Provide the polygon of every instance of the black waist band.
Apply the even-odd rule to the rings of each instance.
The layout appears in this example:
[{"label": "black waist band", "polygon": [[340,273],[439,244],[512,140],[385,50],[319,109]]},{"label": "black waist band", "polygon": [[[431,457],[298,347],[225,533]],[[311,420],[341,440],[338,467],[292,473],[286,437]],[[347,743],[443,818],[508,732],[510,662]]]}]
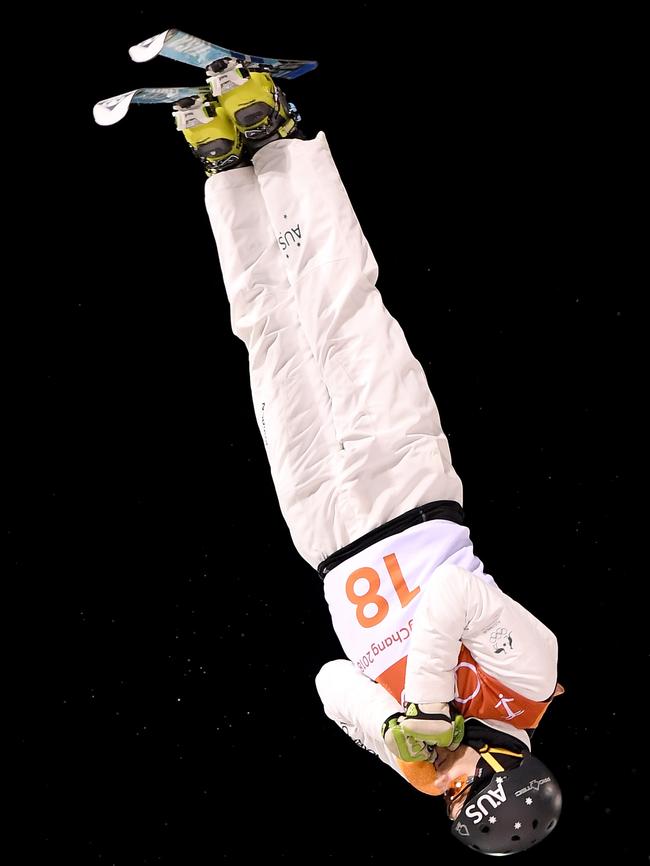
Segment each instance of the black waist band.
[{"label": "black waist band", "polygon": [[447,520],[462,525],[464,524],[464,513],[462,508],[457,502],[449,500],[438,500],[412,509],[363,535],[358,539],[335,552],[320,563],[317,570],[322,580],[326,574],[346,560],[377,542],[383,539],[399,533],[417,524],[436,519]]}]

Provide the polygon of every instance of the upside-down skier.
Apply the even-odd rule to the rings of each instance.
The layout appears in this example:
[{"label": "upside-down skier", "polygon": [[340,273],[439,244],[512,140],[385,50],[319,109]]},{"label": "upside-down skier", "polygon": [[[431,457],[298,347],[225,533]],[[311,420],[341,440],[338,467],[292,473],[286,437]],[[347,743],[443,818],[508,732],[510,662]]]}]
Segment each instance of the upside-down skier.
[{"label": "upside-down skier", "polygon": [[174,119],[208,174],[205,196],[230,305],[233,332],[247,344],[254,407],[280,505],[297,550],[320,574],[333,623],[347,658],[326,663],[315,680],[326,713],[357,742],[370,749],[420,791],[445,799],[454,837],[487,855],[526,850],[554,828],[561,810],[561,791],[551,771],[531,753],[531,735],[561,687],[557,683],[557,641],[550,630],[498,587],[475,554],[464,519],[461,486],[423,369],[412,355],[400,326],[385,308],[376,286],[377,266],[340,179],[323,132],[307,141],[297,126],[297,116],[269,74],[249,71],[239,62],[219,61],[208,69],[209,96],[191,96],[175,105]]}]

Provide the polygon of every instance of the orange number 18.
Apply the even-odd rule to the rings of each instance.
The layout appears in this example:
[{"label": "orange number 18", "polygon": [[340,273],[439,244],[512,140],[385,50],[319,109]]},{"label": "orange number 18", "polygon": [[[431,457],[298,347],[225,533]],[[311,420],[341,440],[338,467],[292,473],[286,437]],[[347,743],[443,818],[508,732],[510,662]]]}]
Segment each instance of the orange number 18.
[{"label": "orange number 18", "polygon": [[[350,602],[356,606],[356,618],[362,627],[369,628],[378,624],[387,616],[389,604],[386,598],[378,594],[381,580],[377,571],[369,567],[364,567],[356,570],[350,574],[346,583],[346,595]],[[396,557],[393,553],[383,557],[390,578],[402,607],[405,608],[408,604],[420,591],[419,586],[412,590],[409,590]],[[369,584],[367,591],[359,596],[355,591],[355,582],[361,578],[365,578]],[[366,616],[364,612],[367,605],[373,603],[377,606],[377,611],[371,616]]]}]

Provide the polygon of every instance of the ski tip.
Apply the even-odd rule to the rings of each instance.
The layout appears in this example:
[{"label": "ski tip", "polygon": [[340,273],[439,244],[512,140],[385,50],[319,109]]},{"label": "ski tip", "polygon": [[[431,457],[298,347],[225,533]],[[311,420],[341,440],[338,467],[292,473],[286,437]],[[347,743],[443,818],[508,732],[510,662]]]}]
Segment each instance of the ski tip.
[{"label": "ski tip", "polygon": [[158,55],[164,46],[165,40],[170,30],[166,31],[144,40],[136,45],[129,48],[129,54],[132,60],[137,63],[146,62]]},{"label": "ski tip", "polygon": [[93,107],[93,116],[96,123],[101,126],[107,126],[112,125],[120,121],[127,113],[132,100],[137,91],[136,89],[99,102]]}]

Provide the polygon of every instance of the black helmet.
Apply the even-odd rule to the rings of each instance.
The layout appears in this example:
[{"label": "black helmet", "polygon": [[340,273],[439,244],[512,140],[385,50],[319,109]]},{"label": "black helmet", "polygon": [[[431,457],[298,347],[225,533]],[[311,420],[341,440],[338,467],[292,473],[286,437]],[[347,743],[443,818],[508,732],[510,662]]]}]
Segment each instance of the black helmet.
[{"label": "black helmet", "polygon": [[560,788],[554,776],[542,762],[530,754],[526,755],[515,769],[495,773],[479,790],[471,791],[458,817],[452,823],[452,833],[455,838],[472,849],[488,855],[505,855],[528,849],[546,837],[556,826],[561,811],[562,799]]}]

